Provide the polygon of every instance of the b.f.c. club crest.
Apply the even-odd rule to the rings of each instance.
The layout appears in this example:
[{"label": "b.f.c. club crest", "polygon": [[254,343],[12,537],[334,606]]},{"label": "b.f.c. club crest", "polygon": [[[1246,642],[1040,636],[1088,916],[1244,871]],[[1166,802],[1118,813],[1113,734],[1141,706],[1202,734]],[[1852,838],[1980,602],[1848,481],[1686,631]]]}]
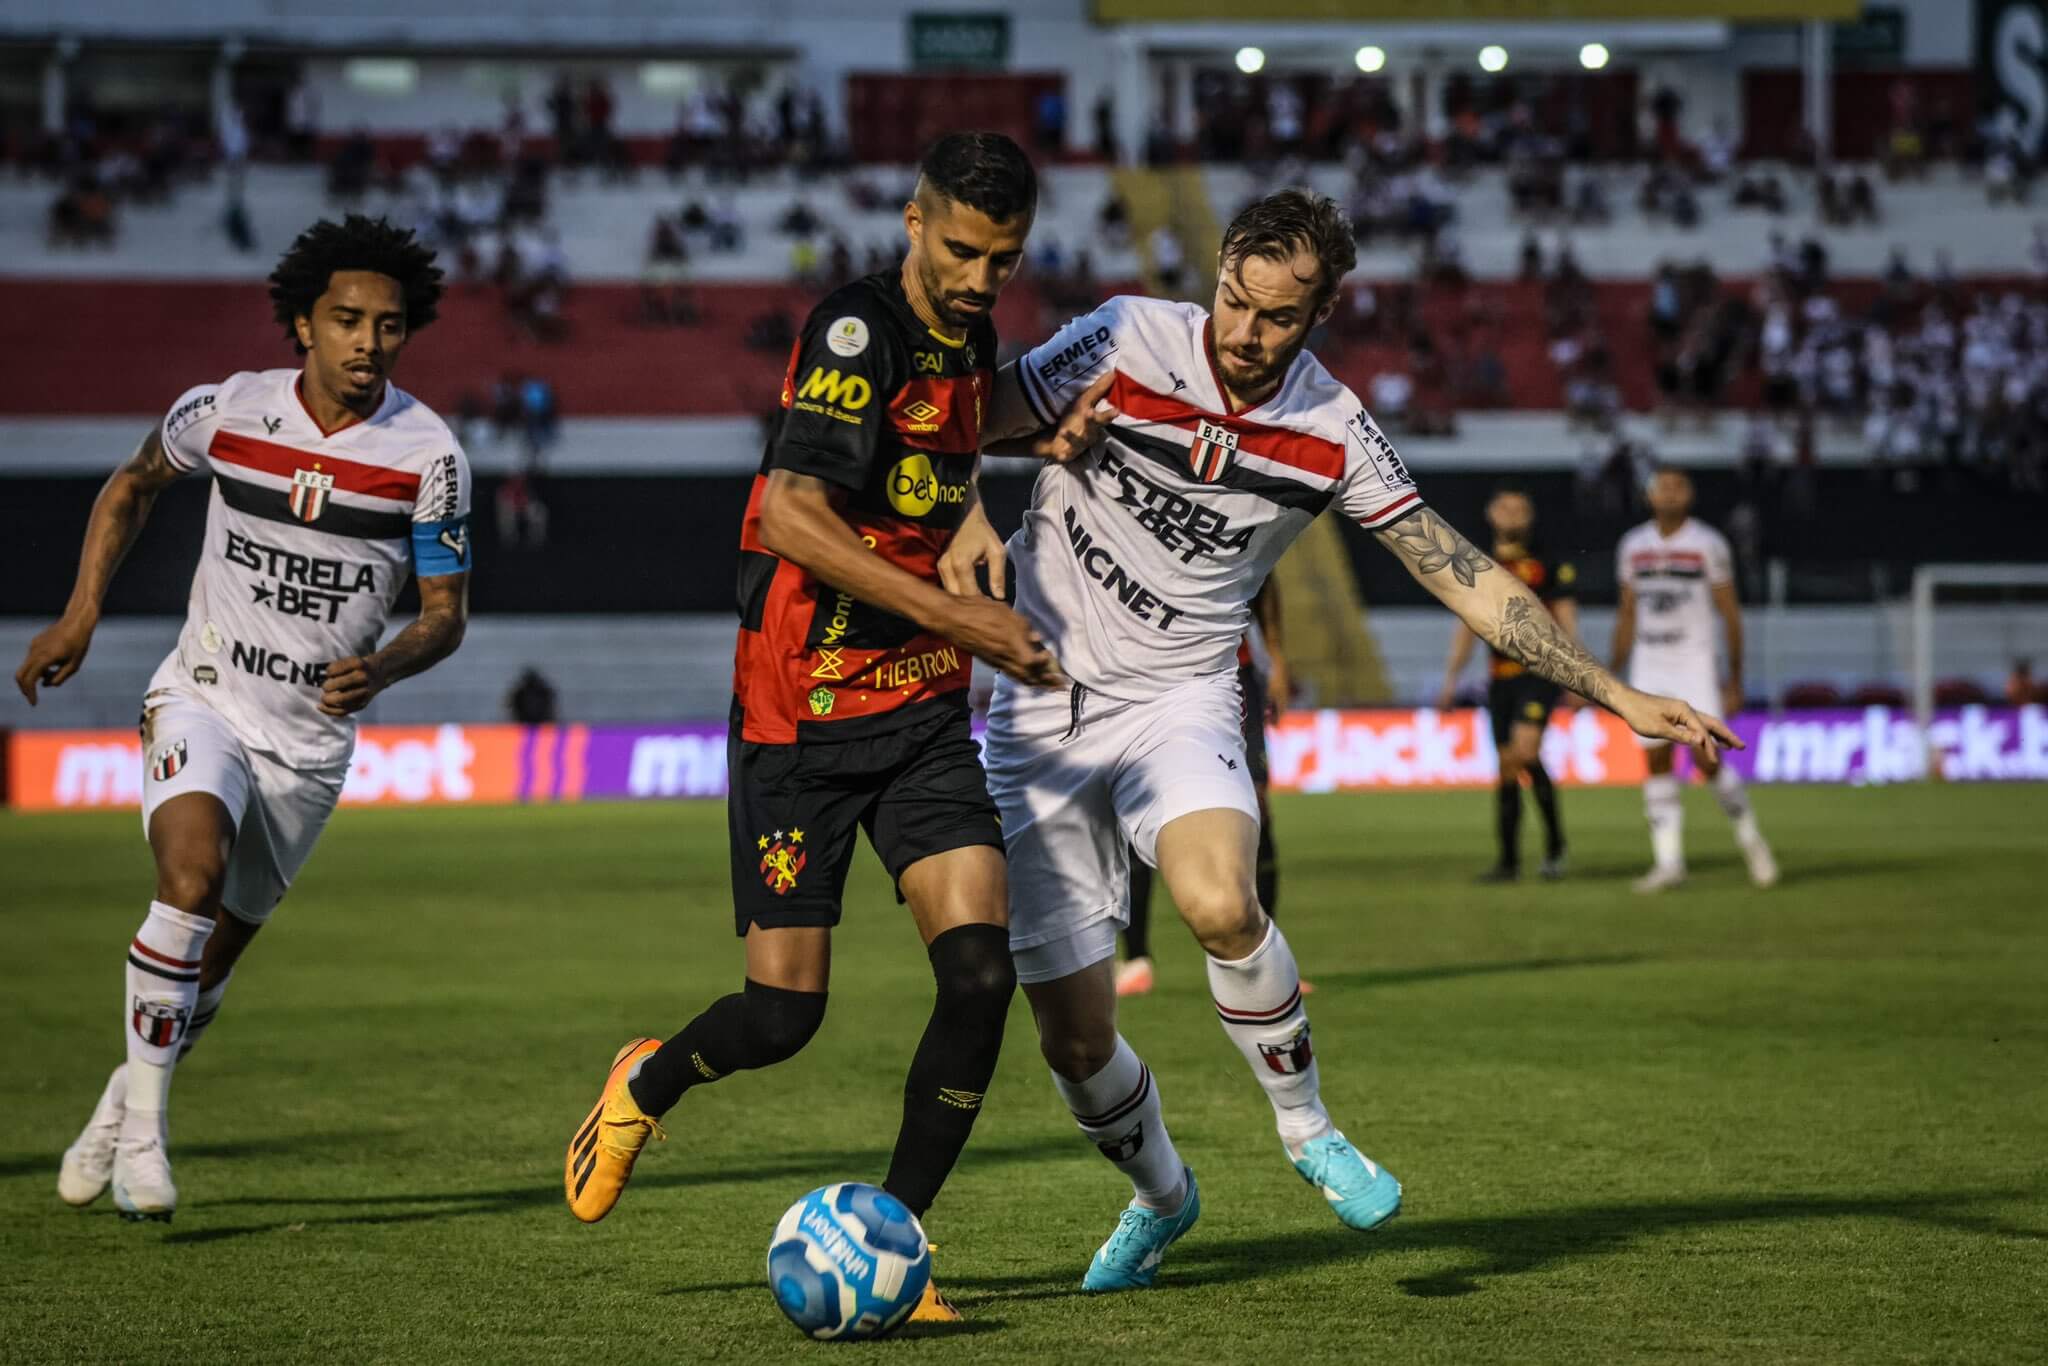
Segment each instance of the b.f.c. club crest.
[{"label": "b.f.c. club crest", "polygon": [[1260,1042],[1258,1049],[1267,1066],[1272,1070],[1283,1075],[1296,1074],[1306,1071],[1313,1059],[1310,1031],[1307,1021],[1303,1021],[1293,1035],[1282,1044],[1274,1045]]},{"label": "b.f.c. club crest", "polygon": [[757,846],[760,853],[759,870],[768,889],[779,896],[785,896],[794,888],[808,858],[802,847],[804,835],[802,830],[793,828],[786,833],[778,829],[770,836],[759,836]]},{"label": "b.f.c. club crest", "polygon": [[146,1044],[157,1047],[168,1047],[178,1042],[185,1032],[191,1012],[190,1008],[171,1001],[154,1001],[132,996],[131,1024],[139,1038]]},{"label": "b.f.c. club crest", "polygon": [[151,767],[151,775],[156,782],[169,781],[182,771],[187,761],[186,742],[181,739],[171,743],[158,752]]},{"label": "b.f.c. club crest", "polygon": [[321,515],[335,482],[334,475],[320,473],[317,464],[313,470],[294,469],[289,502],[292,512],[302,521],[313,522]]},{"label": "b.f.c. club crest", "polygon": [[1220,425],[1202,419],[1198,425],[1196,437],[1189,450],[1189,465],[1195,477],[1205,482],[1217,482],[1223,477],[1238,446],[1239,438],[1237,433]]}]

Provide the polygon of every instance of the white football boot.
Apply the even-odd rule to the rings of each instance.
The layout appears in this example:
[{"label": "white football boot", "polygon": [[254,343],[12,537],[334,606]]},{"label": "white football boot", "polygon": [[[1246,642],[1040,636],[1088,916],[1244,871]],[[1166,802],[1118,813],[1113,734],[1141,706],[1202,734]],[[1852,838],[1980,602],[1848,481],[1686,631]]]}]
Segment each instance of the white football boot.
[{"label": "white football boot", "polygon": [[167,1126],[160,1112],[153,1123],[136,1111],[127,1115],[114,1148],[112,1187],[114,1200],[124,1219],[170,1221],[178,1198],[167,1155]]},{"label": "white football boot", "polygon": [[1753,885],[1760,889],[1767,889],[1776,885],[1780,875],[1773,853],[1766,842],[1760,837],[1742,846],[1742,850]]},{"label": "white football boot", "polygon": [[70,1205],[83,1207],[94,1202],[107,1188],[113,1171],[116,1141],[125,1111],[126,1073],[124,1062],[113,1070],[88,1123],[63,1155],[57,1185],[60,1198]]},{"label": "white football boot", "polygon": [[1632,883],[1633,890],[1640,894],[1654,894],[1675,888],[1685,883],[1686,875],[1683,866],[1658,865]]}]

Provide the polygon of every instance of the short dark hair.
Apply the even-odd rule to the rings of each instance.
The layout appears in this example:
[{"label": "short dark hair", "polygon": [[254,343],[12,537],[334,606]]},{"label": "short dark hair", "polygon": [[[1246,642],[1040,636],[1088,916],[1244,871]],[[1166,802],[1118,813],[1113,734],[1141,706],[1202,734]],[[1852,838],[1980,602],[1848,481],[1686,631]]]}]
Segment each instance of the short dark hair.
[{"label": "short dark hair", "polygon": [[921,184],[949,200],[976,209],[998,224],[1035,211],[1038,180],[1033,166],[1017,143],[1003,134],[990,132],[957,132],[940,136],[924,152],[919,168]]},{"label": "short dark hair", "polygon": [[327,291],[333,274],[340,271],[367,271],[387,276],[400,283],[408,336],[435,320],[444,278],[432,250],[416,241],[414,232],[394,226],[386,219],[349,214],[339,223],[322,219],[300,234],[279,261],[268,280],[276,319],[302,354],[294,320],[310,314],[318,298]]},{"label": "short dark hair", "polygon": [[1319,261],[1318,306],[1334,294],[1340,282],[1356,265],[1356,240],[1350,219],[1332,198],[1312,191],[1289,189],[1262,196],[1241,210],[1223,233],[1220,255],[1223,271],[1232,273],[1246,257],[1255,256],[1287,265],[1304,249]]}]

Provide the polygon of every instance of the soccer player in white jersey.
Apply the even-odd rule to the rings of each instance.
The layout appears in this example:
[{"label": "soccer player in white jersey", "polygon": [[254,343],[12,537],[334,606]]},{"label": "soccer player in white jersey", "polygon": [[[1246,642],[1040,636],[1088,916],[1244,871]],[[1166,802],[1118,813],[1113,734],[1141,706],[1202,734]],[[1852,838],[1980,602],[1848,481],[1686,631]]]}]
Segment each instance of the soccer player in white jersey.
[{"label": "soccer player in white jersey", "polygon": [[[342,224],[320,221],[297,239],[269,279],[277,319],[304,358],[303,368],[245,372],[185,392],[103,487],[89,517],[77,580],[62,619],[33,639],[15,681],[33,706],[38,686],[59,687],[83,664],[109,582],[163,487],[194,471],[213,476],[203,547],[178,645],[155,672],[142,701],[143,826],[157,866],[155,896],[127,951],[122,1016],[127,1061],[114,1069],[87,1126],[64,1155],[57,1189],[68,1204],[87,1205],[109,1186],[124,1217],[170,1219],[177,1201],[167,1155],[167,1095],[174,1067],[218,1013],[236,961],[279,902],[313,848],[341,793],[354,745],[355,715],[385,688],[438,662],[458,647],[466,627],[471,485],[466,458],[443,421],[389,381],[404,346],[434,318],[442,279],[431,252],[383,221],[350,216]],[[401,588],[418,575],[420,617],[378,648]]]},{"label": "soccer player in white jersey", "polygon": [[962,529],[943,569],[961,592],[984,564],[998,593],[1006,565],[1015,572],[1017,604],[1074,681],[1066,694],[996,685],[985,757],[1011,864],[1011,945],[1057,1088],[1085,1134],[1132,1180],[1136,1196],[1086,1270],[1083,1288],[1103,1292],[1151,1285],[1166,1248],[1196,1221],[1197,1185],[1168,1135],[1152,1075],[1117,1030],[1112,954],[1126,903],[1126,838],[1159,872],[1208,958],[1208,984],[1224,1028],[1270,1099],[1288,1159],[1349,1226],[1370,1229],[1399,1210],[1400,1184],[1350,1145],[1323,1107],[1295,957],[1256,899],[1257,802],[1245,760],[1234,659],[1254,594],[1288,543],[1330,505],[1364,525],[1479,636],[1540,674],[1611,708],[1638,731],[1707,747],[1732,736],[1683,702],[1646,695],[1616,681],[1562,631],[1528,589],[1435,516],[1367,411],[1303,349],[1355,259],[1351,225],[1328,198],[1288,190],[1254,202],[1225,231],[1214,309],[1124,296],[1075,321],[998,376],[985,429],[1005,438],[1049,428],[1075,401],[1100,401],[1098,438],[1073,440],[1039,476],[1022,528],[1005,549],[983,517]]},{"label": "soccer player in white jersey", "polygon": [[[1684,471],[1667,467],[1654,473],[1646,492],[1653,518],[1624,535],[1616,553],[1620,594],[1613,648],[1614,672],[1627,674],[1633,686],[1670,694],[1699,708],[1724,707],[1730,713],[1742,706],[1743,628],[1728,542],[1717,530],[1690,516],[1695,490]],[[1638,892],[1657,893],[1685,881],[1681,792],[1670,743],[1646,737],[1648,769],[1643,793],[1653,852],[1653,867],[1633,884]],[[1735,832],[1753,883],[1762,889],[1775,885],[1779,875],[1774,856],[1759,828],[1742,779],[1733,767],[1704,754],[1700,764]],[[1717,682],[1715,618],[1725,630],[1728,661],[1727,683]]]}]

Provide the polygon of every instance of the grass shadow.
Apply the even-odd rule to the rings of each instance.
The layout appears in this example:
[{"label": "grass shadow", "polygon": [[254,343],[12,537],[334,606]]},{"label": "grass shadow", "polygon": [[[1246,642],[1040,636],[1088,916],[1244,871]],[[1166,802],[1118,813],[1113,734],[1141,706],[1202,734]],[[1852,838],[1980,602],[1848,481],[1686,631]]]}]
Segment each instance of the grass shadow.
[{"label": "grass shadow", "polygon": [[[365,1141],[392,1136],[392,1130],[364,1130],[312,1133],[271,1138],[176,1144],[176,1158],[215,1159],[232,1159],[276,1156],[280,1154],[308,1154],[346,1147],[355,1151]],[[0,1159],[0,1179],[31,1175],[46,1175],[54,1182],[61,1161],[62,1149],[46,1153],[16,1155]]]},{"label": "grass shadow", "polygon": [[[557,1182],[472,1191],[402,1192],[349,1195],[249,1195],[202,1202],[195,1207],[199,1213],[214,1209],[338,1209],[352,1212],[233,1225],[182,1229],[166,1235],[165,1242],[196,1244],[306,1228],[396,1225],[476,1215],[508,1215],[560,1204],[564,1198],[561,1183]],[[689,1171],[638,1171],[632,1184],[636,1192],[799,1178],[821,1179],[821,1173],[883,1168],[891,1156],[888,1149],[866,1148],[807,1152],[745,1167],[711,1166]],[[1086,1152],[1063,1135],[1037,1142],[973,1145],[963,1160],[969,1166],[1070,1160],[1081,1166],[1087,1163]]]},{"label": "grass shadow", "polygon": [[[2031,1241],[2048,1239],[2048,1230],[2019,1227],[1967,1209],[1972,1204],[2034,1193],[2013,1191],[1977,1191],[1883,1196],[1793,1196],[1586,1206],[1485,1219],[1403,1220],[1366,1234],[1335,1227],[1304,1234],[1203,1242],[1198,1234],[1175,1249],[1159,1289],[1185,1290],[1216,1283],[1254,1281],[1336,1263],[1393,1254],[1454,1251],[1466,1254],[1456,1265],[1398,1281],[1405,1293],[1422,1298],[1450,1298],[1478,1292],[1487,1280],[1628,1251],[1643,1241],[1667,1233],[1738,1224],[1856,1218],[1900,1219],[1987,1237]],[[1058,1298],[1078,1294],[1078,1261],[1049,1271],[996,1277],[949,1277],[948,1290],[969,1301],[984,1295],[997,1300]]]}]

